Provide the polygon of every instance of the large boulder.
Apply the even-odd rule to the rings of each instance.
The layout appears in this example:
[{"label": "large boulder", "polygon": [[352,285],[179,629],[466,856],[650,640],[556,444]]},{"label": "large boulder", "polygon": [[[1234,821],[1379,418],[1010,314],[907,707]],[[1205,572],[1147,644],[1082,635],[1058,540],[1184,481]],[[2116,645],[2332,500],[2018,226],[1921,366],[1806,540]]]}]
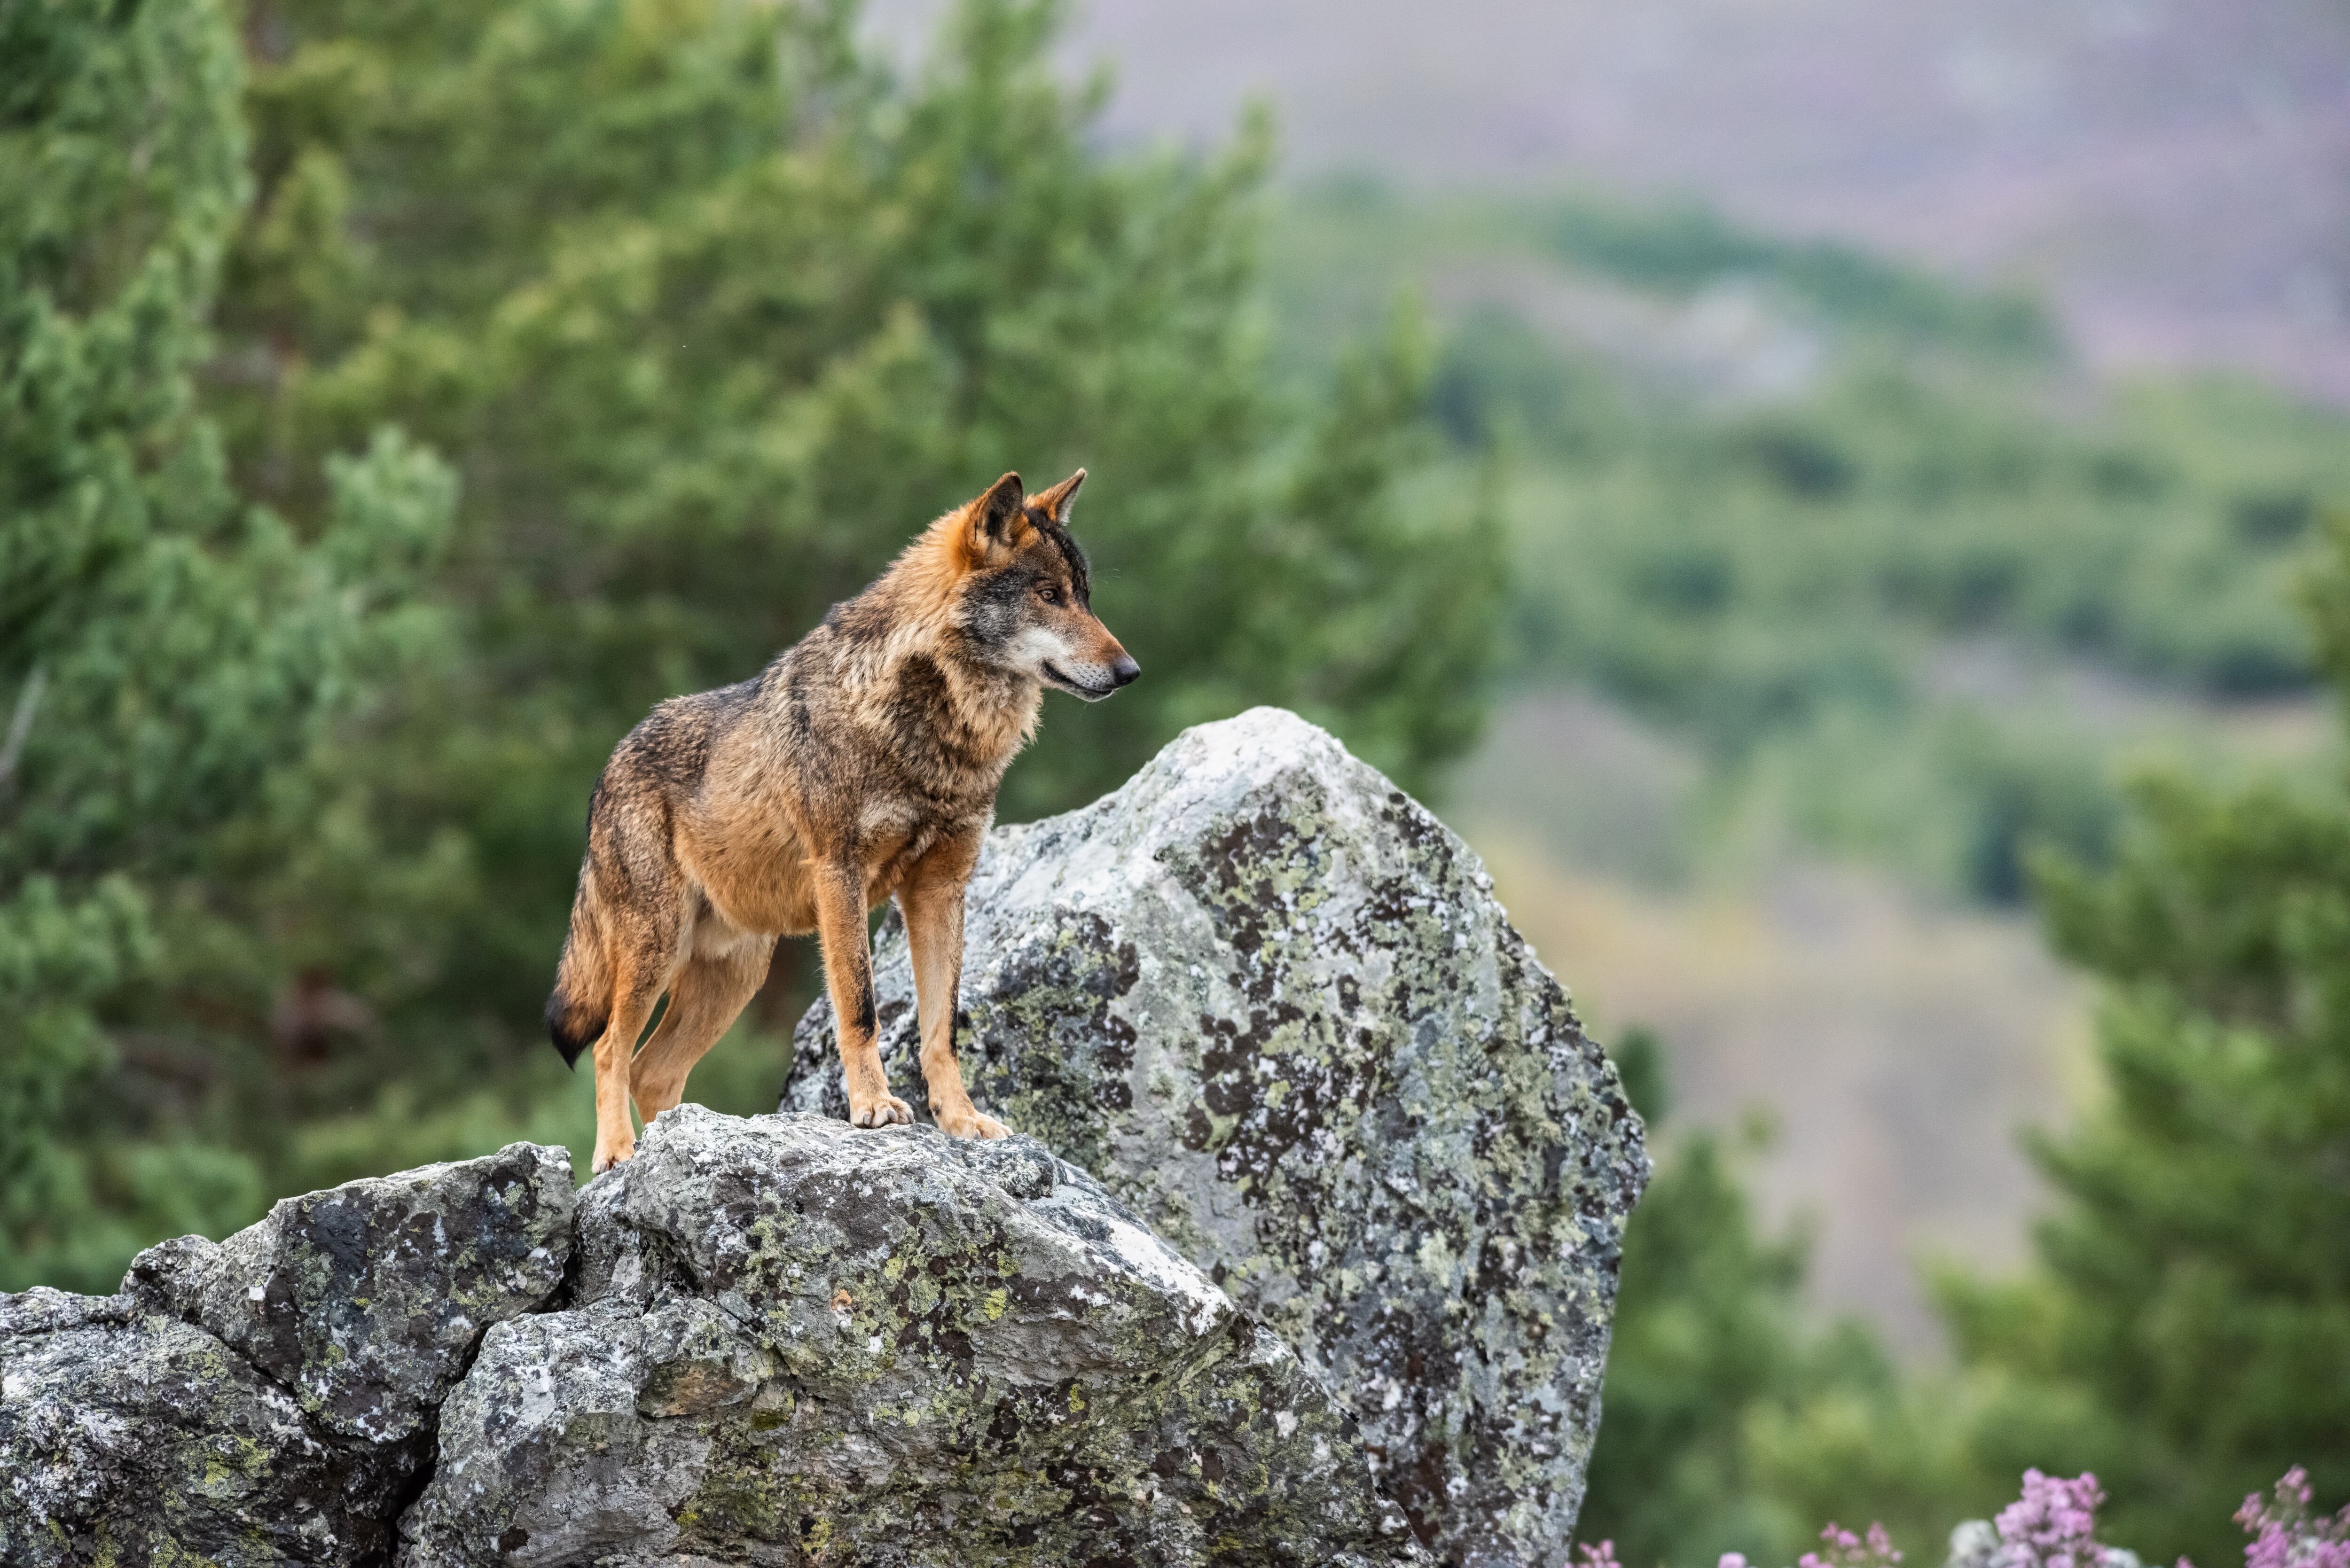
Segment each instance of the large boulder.
[{"label": "large boulder", "polygon": [[927,1127],[863,1131],[816,1116],[729,1118],[689,1104],[660,1117],[629,1161],[588,1188],[579,1212],[579,1262],[563,1309],[500,1324],[442,1412],[438,1468],[401,1527],[403,1568],[478,1564],[1278,1563],[1364,1564],[1424,1561],[1399,1510],[1378,1493],[1351,1423],[1289,1351],[1086,1176],[1028,1138],[962,1144]]},{"label": "large boulder", "polygon": [[219,1244],[187,1237],[142,1253],[117,1296],[93,1299],[42,1290],[0,1298],[0,1561],[12,1568],[88,1563],[344,1564],[381,1559],[396,1516],[428,1455],[437,1408],[490,1326],[539,1306],[560,1285],[570,1251],[574,1198],[567,1153],[519,1143],[494,1156],[362,1181],[280,1203],[265,1220]]},{"label": "large boulder", "polygon": [[[981,1105],[1084,1168],[1291,1345],[1350,1406],[1385,1492],[1407,1510],[1416,1534],[1450,1563],[1565,1563],[1596,1427],[1623,1223],[1649,1174],[1640,1125],[1560,988],[1511,927],[1475,855],[1431,815],[1326,733],[1287,712],[1264,708],[1184,732],[1124,787],[1083,810],[991,834],[970,889],[959,1042],[966,1081]],[[893,910],[876,957],[883,1054],[900,1089],[919,1085],[917,1016],[906,946]],[[845,1116],[829,1011],[820,1002],[802,1023],[785,1107]]]}]

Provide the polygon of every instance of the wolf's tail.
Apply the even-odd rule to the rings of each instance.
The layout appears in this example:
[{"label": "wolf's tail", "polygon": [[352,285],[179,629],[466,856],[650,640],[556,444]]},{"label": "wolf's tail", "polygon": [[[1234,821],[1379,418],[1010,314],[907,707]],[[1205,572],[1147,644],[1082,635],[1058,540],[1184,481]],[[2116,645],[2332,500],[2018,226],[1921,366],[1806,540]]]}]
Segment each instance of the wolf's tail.
[{"label": "wolf's tail", "polygon": [[603,934],[596,915],[590,867],[583,866],[556,981],[545,1014],[549,1038],[567,1064],[575,1065],[579,1054],[602,1035],[609,1018],[614,981]]}]

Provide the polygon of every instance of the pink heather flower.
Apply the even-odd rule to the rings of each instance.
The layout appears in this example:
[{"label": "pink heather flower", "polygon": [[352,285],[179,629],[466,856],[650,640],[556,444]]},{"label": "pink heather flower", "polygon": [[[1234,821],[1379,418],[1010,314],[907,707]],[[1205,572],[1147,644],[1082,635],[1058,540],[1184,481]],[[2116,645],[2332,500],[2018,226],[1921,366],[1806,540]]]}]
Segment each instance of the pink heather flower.
[{"label": "pink heather flower", "polygon": [[1742,1553],[1732,1552],[1721,1554],[1718,1562],[1717,1568],[1749,1568],[1748,1561]]},{"label": "pink heather flower", "polygon": [[2071,1480],[2049,1477],[2034,1469],[2024,1471],[2022,1498],[1997,1515],[1995,1522],[2005,1550],[2002,1554],[2008,1568],[2100,1568],[2106,1552],[2094,1540],[2096,1509],[2106,1499],[2093,1473],[2085,1472]]},{"label": "pink heather flower", "polygon": [[2350,1568],[2350,1505],[2333,1517],[2310,1518],[2309,1508],[2313,1494],[2304,1468],[2296,1466],[2287,1471],[2274,1486],[2272,1500],[2264,1501],[2257,1493],[2249,1495],[2234,1519],[2256,1538],[2245,1549],[2246,1568]]},{"label": "pink heather flower", "polygon": [[1596,1548],[1588,1543],[1578,1544],[1577,1550],[1581,1555],[1580,1568],[1621,1568],[1615,1556],[1612,1540],[1603,1540]]},{"label": "pink heather flower", "polygon": [[1828,1545],[1826,1552],[1806,1552],[1799,1561],[1798,1568],[1891,1568],[1901,1561],[1902,1553],[1892,1546],[1889,1536],[1880,1522],[1872,1522],[1865,1539],[1832,1521],[1821,1531],[1821,1539]]}]

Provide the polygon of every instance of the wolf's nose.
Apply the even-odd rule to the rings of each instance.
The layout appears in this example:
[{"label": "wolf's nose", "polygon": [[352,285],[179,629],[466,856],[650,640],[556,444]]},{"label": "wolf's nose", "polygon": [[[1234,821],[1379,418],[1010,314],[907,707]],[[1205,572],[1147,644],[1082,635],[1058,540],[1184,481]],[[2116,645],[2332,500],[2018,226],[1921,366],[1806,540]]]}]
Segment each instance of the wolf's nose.
[{"label": "wolf's nose", "polygon": [[1122,653],[1110,667],[1110,672],[1115,685],[1121,688],[1139,677],[1140,671],[1139,664],[1131,657]]}]

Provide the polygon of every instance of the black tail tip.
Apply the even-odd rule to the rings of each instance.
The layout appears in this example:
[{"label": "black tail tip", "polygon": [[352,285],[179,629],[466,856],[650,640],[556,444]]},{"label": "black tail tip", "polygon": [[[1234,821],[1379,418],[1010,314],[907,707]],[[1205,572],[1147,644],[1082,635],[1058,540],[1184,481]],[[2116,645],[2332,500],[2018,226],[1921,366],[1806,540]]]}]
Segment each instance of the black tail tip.
[{"label": "black tail tip", "polygon": [[576,1021],[573,1010],[559,990],[549,997],[545,1016],[549,1039],[568,1067],[575,1067],[579,1055],[603,1032],[604,1021],[599,1019],[583,1027]]}]

